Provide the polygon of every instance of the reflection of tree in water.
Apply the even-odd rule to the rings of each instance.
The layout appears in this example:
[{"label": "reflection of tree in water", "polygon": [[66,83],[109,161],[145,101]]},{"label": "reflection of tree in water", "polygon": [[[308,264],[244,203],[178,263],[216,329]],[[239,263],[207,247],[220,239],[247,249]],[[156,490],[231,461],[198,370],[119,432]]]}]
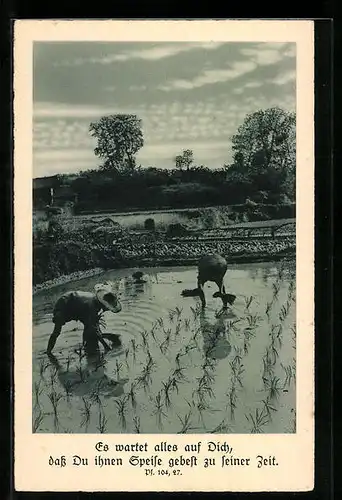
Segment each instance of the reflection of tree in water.
[{"label": "reflection of tree in water", "polygon": [[95,394],[107,397],[116,397],[121,396],[124,392],[124,386],[128,379],[121,379],[115,380],[109,377],[106,372],[106,367],[107,361],[102,353],[98,352],[91,354],[86,354],[79,358],[79,363],[71,368],[69,363],[63,364],[52,354],[49,355],[49,360],[54,367],[59,381],[68,395],[82,396]]},{"label": "reflection of tree in water", "polygon": [[203,349],[206,356],[215,359],[223,359],[228,356],[231,351],[231,345],[228,339],[228,328],[227,323],[230,319],[235,318],[235,314],[228,310],[223,312],[217,317],[211,318],[207,311],[201,311],[200,318],[200,326],[203,339]]}]

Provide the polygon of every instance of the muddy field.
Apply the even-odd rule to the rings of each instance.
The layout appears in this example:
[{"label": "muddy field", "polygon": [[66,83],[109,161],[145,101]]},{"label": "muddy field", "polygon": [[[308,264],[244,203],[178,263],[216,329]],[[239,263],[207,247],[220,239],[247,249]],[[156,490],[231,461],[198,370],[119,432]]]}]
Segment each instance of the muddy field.
[{"label": "muddy field", "polygon": [[[221,301],[211,297],[216,290],[215,284],[206,284],[207,309],[202,313],[198,298],[182,298],[181,290],[196,287],[196,268],[144,269],[147,283],[135,284],[131,277],[133,269],[113,271],[39,292],[33,297],[33,431],[48,433],[295,433],[296,398],[295,385],[296,366],[295,361],[296,331],[294,261],[274,263],[242,264],[229,267],[225,280],[227,292],[238,295],[234,306],[221,314]],[[108,354],[87,360],[80,348],[82,339],[82,324],[74,322],[65,325],[54,351],[55,357],[50,359],[44,352],[53,326],[51,321],[53,304],[60,294],[70,289],[91,290],[95,284],[109,279],[116,283],[123,310],[118,314],[104,313],[102,332],[118,334],[117,340]]]}]

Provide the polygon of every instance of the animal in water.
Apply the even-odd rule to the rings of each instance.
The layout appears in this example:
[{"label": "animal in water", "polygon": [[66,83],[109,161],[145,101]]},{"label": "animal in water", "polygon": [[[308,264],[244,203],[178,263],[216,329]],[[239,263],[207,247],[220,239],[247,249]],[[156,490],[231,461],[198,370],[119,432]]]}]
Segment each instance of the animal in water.
[{"label": "animal in water", "polygon": [[144,275],[144,273],[140,271],[137,271],[133,273],[132,276],[136,284],[137,283],[145,283],[146,281],[147,280],[143,279]]},{"label": "animal in water", "polygon": [[113,290],[111,284],[97,284],[94,288],[94,292],[82,291],[69,291],[60,296],[54,305],[53,316],[54,329],[49,339],[47,349],[47,354],[51,353],[61,332],[64,325],[73,320],[79,321],[84,324],[83,337],[83,343],[86,350],[93,351],[98,348],[98,341],[102,344],[106,351],[110,350],[109,346],[102,336],[100,329],[100,313],[106,311],[110,311],[114,313],[120,312],[122,308],[121,304]]},{"label": "animal in water", "polygon": [[192,290],[183,290],[182,295],[185,296],[198,296],[201,301],[203,310],[206,306],[206,301],[203,287],[206,282],[214,282],[218,286],[219,290],[213,294],[213,298],[221,298],[224,307],[226,308],[228,304],[232,305],[237,297],[231,294],[227,294],[225,288],[223,280],[228,266],[225,258],[218,254],[214,253],[215,254],[208,254],[204,256],[199,260],[198,265],[197,288]]}]

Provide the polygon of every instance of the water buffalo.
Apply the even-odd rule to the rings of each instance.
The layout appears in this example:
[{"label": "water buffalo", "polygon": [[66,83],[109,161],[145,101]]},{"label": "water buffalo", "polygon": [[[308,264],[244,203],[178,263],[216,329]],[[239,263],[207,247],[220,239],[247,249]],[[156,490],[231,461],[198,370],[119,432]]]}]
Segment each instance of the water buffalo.
[{"label": "water buffalo", "polygon": [[182,295],[185,296],[198,296],[200,299],[202,304],[202,308],[206,308],[206,301],[203,289],[205,283],[209,281],[214,282],[218,286],[219,290],[213,294],[213,298],[221,298],[224,307],[226,308],[228,304],[232,305],[234,303],[236,296],[231,294],[227,294],[225,288],[223,281],[227,268],[227,262],[225,258],[218,254],[210,254],[202,257],[198,263],[197,289],[191,290],[183,290]]}]

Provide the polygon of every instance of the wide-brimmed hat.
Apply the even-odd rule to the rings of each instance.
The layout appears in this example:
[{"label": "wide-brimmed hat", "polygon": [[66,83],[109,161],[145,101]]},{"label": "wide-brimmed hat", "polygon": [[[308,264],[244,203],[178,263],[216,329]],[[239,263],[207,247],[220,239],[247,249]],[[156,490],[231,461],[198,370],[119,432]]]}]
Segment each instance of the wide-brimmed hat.
[{"label": "wide-brimmed hat", "polygon": [[121,311],[122,307],[111,285],[109,284],[97,284],[94,288],[96,296],[100,303],[108,310],[114,313],[117,313]]}]

